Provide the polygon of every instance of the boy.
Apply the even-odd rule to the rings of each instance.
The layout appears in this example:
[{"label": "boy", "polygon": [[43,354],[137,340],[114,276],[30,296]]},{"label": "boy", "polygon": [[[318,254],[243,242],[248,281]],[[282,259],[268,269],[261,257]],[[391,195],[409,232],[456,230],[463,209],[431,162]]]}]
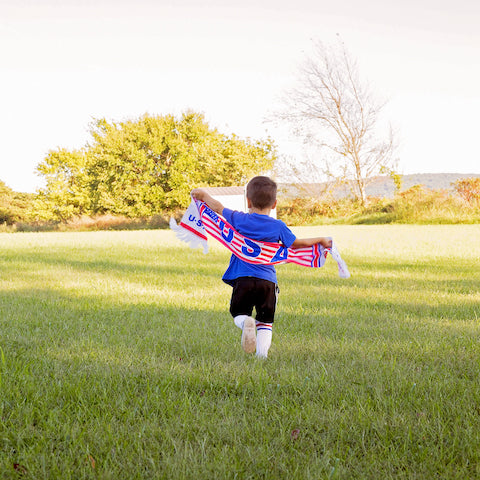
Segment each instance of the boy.
[{"label": "boy", "polygon": [[[232,286],[233,290],[230,305],[230,312],[233,316],[235,325],[242,329],[242,347],[247,354],[255,352],[258,358],[267,358],[272,338],[272,328],[279,289],[278,290],[276,272],[274,265],[263,265],[251,264],[244,261],[232,254],[229,265],[222,278],[224,282]],[[276,207],[277,184],[268,177],[258,176],[250,180],[246,189],[247,202],[249,213],[245,213],[224,208],[222,204],[213,198],[204,189],[194,189],[191,193],[194,198],[204,202],[214,211],[221,215],[241,234],[249,238],[260,241],[281,243],[287,247],[298,248],[311,246],[318,243],[327,248],[331,248],[331,239],[324,237],[298,239],[283,221],[270,217],[270,211]],[[256,321],[251,317],[254,306],[256,311]]]}]

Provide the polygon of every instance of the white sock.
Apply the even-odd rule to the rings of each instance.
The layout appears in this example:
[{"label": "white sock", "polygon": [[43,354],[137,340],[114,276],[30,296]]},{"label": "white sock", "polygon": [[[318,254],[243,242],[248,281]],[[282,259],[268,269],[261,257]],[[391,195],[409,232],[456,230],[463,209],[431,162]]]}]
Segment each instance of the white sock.
[{"label": "white sock", "polygon": [[243,328],[244,322],[247,317],[247,315],[239,315],[235,317],[234,318],[234,322],[236,326],[242,330],[243,330]]},{"label": "white sock", "polygon": [[263,323],[257,321],[256,324],[257,333],[256,356],[260,358],[267,358],[269,349],[271,345],[272,339],[272,323]]}]

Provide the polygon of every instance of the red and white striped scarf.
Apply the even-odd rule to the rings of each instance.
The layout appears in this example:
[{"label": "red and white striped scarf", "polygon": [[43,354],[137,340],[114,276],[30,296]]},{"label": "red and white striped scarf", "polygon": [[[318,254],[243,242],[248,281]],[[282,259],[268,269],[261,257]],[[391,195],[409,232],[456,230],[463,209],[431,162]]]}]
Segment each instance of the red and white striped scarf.
[{"label": "red and white striped scarf", "polygon": [[216,239],[235,255],[247,263],[256,264],[268,264],[273,265],[287,263],[292,263],[308,267],[322,267],[329,252],[338,264],[340,278],[349,278],[350,274],[333,241],[331,248],[325,248],[319,244],[308,247],[294,249],[286,247],[279,243],[266,242],[250,239],[240,234],[227,222],[225,218],[212,210],[203,202],[193,199],[178,226],[173,218],[170,221],[170,226],[175,232],[178,238],[186,242],[193,248],[200,246],[204,248],[204,253],[208,253],[207,234]]}]

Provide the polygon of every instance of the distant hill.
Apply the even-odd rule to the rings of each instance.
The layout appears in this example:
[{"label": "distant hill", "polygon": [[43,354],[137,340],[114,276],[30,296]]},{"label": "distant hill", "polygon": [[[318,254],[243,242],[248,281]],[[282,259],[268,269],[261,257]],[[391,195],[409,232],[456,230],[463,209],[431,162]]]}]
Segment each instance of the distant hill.
[{"label": "distant hill", "polygon": [[[465,178],[480,177],[480,174],[440,173],[425,173],[423,174],[411,174],[402,176],[402,190],[405,190],[415,185],[423,185],[430,189],[437,190],[445,189],[452,190],[452,183],[459,179]],[[326,183],[305,183],[301,184],[280,184],[280,189],[284,196],[292,198],[299,196],[310,196],[314,197],[319,196],[325,191],[328,186]],[[367,186],[366,190],[367,196],[382,197],[393,197],[395,190],[394,181],[388,176],[378,176]],[[348,188],[344,187],[340,187],[335,190],[334,195],[340,198],[349,194]]]}]

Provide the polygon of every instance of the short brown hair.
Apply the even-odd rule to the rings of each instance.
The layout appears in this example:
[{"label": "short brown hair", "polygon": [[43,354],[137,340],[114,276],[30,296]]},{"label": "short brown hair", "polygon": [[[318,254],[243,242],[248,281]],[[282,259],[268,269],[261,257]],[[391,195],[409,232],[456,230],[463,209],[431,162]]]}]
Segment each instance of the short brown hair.
[{"label": "short brown hair", "polygon": [[247,185],[246,192],[247,197],[255,208],[264,209],[273,206],[276,200],[277,188],[277,184],[267,176],[258,176],[251,179]]}]

